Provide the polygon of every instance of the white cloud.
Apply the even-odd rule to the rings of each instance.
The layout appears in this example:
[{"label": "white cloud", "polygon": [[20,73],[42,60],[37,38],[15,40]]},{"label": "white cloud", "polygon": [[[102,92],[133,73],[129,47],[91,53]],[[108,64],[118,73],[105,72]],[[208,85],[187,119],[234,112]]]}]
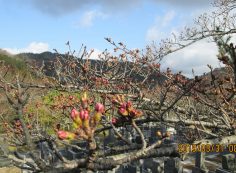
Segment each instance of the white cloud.
[{"label": "white cloud", "polygon": [[3,50],[5,50],[10,53],[13,54],[26,53],[30,52],[31,53],[41,53],[49,50],[49,45],[48,43],[38,42],[31,42],[27,47],[23,48],[3,48]]},{"label": "white cloud", "polygon": [[168,32],[165,31],[167,30],[171,30],[167,27],[169,27],[172,21],[175,17],[176,16],[175,11],[168,11],[163,17],[157,16],[153,25],[147,30],[146,37],[146,41],[149,42],[159,40],[166,37]]},{"label": "white cloud", "polygon": [[99,58],[99,54],[103,53],[102,52],[101,50],[97,49],[92,49],[94,50],[90,57],[90,59],[98,60]]},{"label": "white cloud", "polygon": [[206,64],[208,64],[212,66],[214,68],[222,66],[219,62],[216,55],[218,54],[218,49],[215,43],[209,42],[205,41],[207,40],[202,40],[197,43],[169,55],[163,59],[162,65],[162,69],[164,70],[168,67],[170,67],[173,71],[177,72],[178,71],[182,71],[186,76],[191,77],[192,77],[192,69],[194,69],[195,75],[200,75],[204,73],[204,72],[208,72],[210,71]]},{"label": "white cloud", "polygon": [[95,10],[91,10],[93,11],[88,11],[84,13],[84,14],[81,18],[79,24],[79,26],[85,27],[89,27],[93,25],[93,23],[96,18],[100,18],[104,19],[108,16],[103,13]]}]

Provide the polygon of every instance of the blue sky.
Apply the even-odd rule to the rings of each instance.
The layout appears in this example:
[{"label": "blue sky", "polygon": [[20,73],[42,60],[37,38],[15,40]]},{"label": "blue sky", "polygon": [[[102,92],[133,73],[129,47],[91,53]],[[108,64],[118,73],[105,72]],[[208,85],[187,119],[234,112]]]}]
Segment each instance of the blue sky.
[{"label": "blue sky", "polygon": [[[211,0],[200,0],[196,1],[188,0],[131,0],[127,1],[123,0],[33,0],[0,0],[0,18],[1,22],[0,37],[0,48],[8,51],[13,54],[23,52],[30,52],[39,53],[45,51],[52,51],[54,48],[63,53],[68,50],[65,44],[69,40],[73,49],[78,51],[83,43],[90,49],[95,49],[95,56],[104,49],[112,50],[112,46],[104,40],[104,37],[110,37],[116,42],[122,42],[126,44],[128,48],[144,48],[153,41],[158,42],[160,39],[168,37],[173,32],[179,32],[186,25],[191,25],[194,17],[205,11],[210,9]],[[196,68],[198,73],[203,73],[207,62],[217,65],[215,55],[210,55],[213,57],[207,60],[202,58],[211,54],[216,54],[217,49],[211,44],[204,42],[200,44],[194,45],[187,50],[181,51],[166,58],[163,67],[170,66],[175,70],[179,70],[182,68],[187,68],[182,72],[189,74],[192,68]],[[216,50],[209,51],[205,54],[201,51],[196,51],[200,48],[212,47]]]}]

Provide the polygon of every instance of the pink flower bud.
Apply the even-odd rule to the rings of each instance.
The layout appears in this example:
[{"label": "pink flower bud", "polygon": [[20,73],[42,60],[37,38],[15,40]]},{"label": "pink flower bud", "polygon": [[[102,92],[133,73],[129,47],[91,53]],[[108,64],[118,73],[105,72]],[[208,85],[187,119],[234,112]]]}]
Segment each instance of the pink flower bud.
[{"label": "pink flower bud", "polygon": [[132,102],[130,101],[128,101],[127,104],[127,108],[130,108],[132,106]]},{"label": "pink flower bud", "polygon": [[131,117],[135,117],[136,115],[136,110],[134,109],[130,111],[130,115]]},{"label": "pink flower bud", "polygon": [[63,140],[67,138],[68,134],[66,131],[59,131],[57,132],[59,139]]},{"label": "pink flower bud", "polygon": [[123,102],[120,107],[126,109],[127,105],[127,103],[125,102]]},{"label": "pink flower bud", "polygon": [[103,113],[105,109],[104,110],[104,105],[100,103],[97,103],[95,107],[95,110],[100,113]]},{"label": "pink flower bud", "polygon": [[81,110],[80,112],[80,116],[81,120],[85,120],[89,119],[89,114],[87,110]]},{"label": "pink flower bud", "polygon": [[85,115],[84,110],[81,110],[80,113],[80,117],[83,121],[84,117],[84,113]]},{"label": "pink flower bud", "polygon": [[138,117],[142,116],[142,112],[139,110],[132,109],[130,112],[130,116],[134,118],[138,118]]},{"label": "pink flower bud", "polygon": [[87,110],[85,110],[84,119],[87,120],[89,119],[89,114]]},{"label": "pink flower bud", "polygon": [[124,108],[122,107],[120,107],[118,111],[118,113],[122,115],[123,116],[127,116],[128,115],[128,111]]},{"label": "pink flower bud", "polygon": [[111,121],[113,123],[111,124],[116,124],[117,122],[117,118],[115,118],[113,117]]},{"label": "pink flower bud", "polygon": [[71,112],[71,117],[74,121],[79,115],[79,113],[74,107]]},{"label": "pink flower bud", "polygon": [[68,140],[75,139],[76,137],[77,136],[73,133],[61,130],[62,131],[59,131],[57,132],[58,136],[59,139],[63,140],[67,139]]}]

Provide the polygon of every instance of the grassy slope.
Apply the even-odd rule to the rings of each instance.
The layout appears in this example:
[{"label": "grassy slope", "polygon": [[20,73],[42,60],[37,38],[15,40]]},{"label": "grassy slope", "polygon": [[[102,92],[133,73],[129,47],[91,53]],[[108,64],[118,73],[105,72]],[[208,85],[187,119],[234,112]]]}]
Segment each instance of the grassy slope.
[{"label": "grassy slope", "polygon": [[[13,56],[5,54],[0,54],[0,74],[5,77],[3,78],[7,81],[10,82],[15,83],[16,77],[16,75],[18,75],[20,81],[28,83],[41,84],[43,83],[41,78],[37,77],[31,68],[27,66],[26,62],[21,58],[17,56]],[[14,118],[15,118],[15,112],[8,103],[8,102],[4,93],[2,89],[0,89],[0,116],[2,112],[3,113],[4,119],[10,120]],[[29,103],[29,104],[34,103],[39,100],[39,99],[45,91],[33,90],[33,89],[29,91],[31,96]],[[2,120],[0,117],[0,132],[2,131],[1,126]]]}]

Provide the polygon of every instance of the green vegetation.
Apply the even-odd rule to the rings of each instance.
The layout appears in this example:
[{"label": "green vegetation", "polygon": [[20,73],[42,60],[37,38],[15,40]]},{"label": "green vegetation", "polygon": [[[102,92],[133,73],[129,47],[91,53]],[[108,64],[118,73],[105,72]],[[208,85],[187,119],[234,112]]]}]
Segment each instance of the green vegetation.
[{"label": "green vegetation", "polygon": [[1,54],[0,55],[0,60],[2,63],[3,61],[5,65],[10,65],[12,67],[17,69],[21,71],[23,70],[23,71],[27,69],[27,65],[26,64],[23,60],[19,59],[15,56],[11,56],[13,57],[7,55]]}]

